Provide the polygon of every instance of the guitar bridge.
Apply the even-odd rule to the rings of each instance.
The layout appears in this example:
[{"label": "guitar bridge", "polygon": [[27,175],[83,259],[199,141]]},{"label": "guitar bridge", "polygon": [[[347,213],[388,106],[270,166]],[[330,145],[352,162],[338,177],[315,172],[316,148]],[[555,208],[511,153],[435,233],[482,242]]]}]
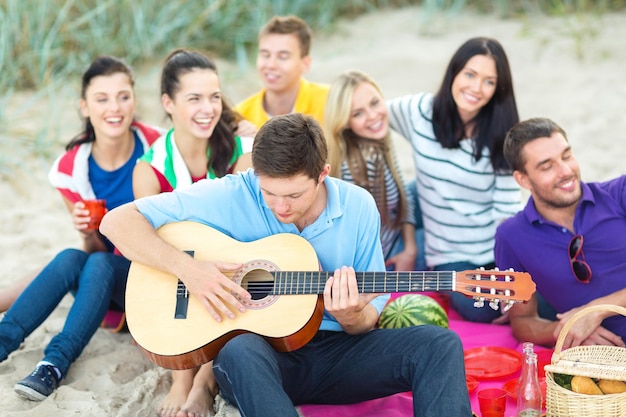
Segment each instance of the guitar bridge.
[{"label": "guitar bridge", "polygon": [[187,315],[188,305],[188,291],[184,283],[179,279],[178,281],[176,295],[176,300],[174,318],[177,319],[186,319]]},{"label": "guitar bridge", "polygon": [[[176,301],[175,306],[174,319],[186,319],[188,310],[189,293],[184,283],[179,279],[178,280],[176,292]],[[194,251],[184,251],[192,257],[194,257]]]}]

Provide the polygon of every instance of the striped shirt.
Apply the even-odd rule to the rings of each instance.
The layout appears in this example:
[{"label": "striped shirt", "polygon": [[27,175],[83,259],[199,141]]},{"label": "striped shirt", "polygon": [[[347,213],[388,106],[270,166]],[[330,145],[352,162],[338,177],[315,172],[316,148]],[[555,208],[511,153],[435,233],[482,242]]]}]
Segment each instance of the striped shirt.
[{"label": "striped shirt", "polygon": [[[400,192],[397,184],[388,165],[385,163],[385,183],[387,210],[389,223],[393,225],[399,213],[400,207]],[[384,256],[387,259],[394,244],[401,236],[402,227],[393,228],[381,223],[380,238]],[[406,217],[405,221],[410,223],[415,224],[414,205],[407,194],[407,204]],[[348,166],[348,162],[344,160],[341,169],[341,178],[345,181],[352,183],[355,182]],[[367,176],[370,184],[374,182],[376,173],[374,163],[370,161],[366,161]]]},{"label": "striped shirt", "polygon": [[477,265],[484,265],[494,261],[493,248],[496,228],[500,222],[521,210],[521,195],[520,188],[511,175],[495,175],[489,156],[489,149],[483,149],[481,160],[475,161],[473,154],[473,140],[462,140],[458,149],[444,149],[435,138],[432,123],[433,94],[422,94],[407,96],[388,101],[390,124],[412,144],[420,206],[422,210],[425,234],[425,254],[427,263],[430,267],[455,262],[470,262]]}]

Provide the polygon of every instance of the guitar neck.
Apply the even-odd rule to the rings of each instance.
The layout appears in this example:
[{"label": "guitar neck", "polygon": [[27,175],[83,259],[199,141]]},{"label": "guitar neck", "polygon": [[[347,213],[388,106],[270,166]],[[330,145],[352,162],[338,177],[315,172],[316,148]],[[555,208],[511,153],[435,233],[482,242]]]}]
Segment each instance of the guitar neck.
[{"label": "guitar neck", "polygon": [[[455,271],[410,271],[408,272],[355,272],[360,293],[424,292],[450,290],[454,290]],[[275,271],[271,273],[274,279],[272,291],[267,291],[274,295],[323,294],[325,283],[334,272],[301,271],[297,272],[289,271]],[[260,283],[248,282],[248,290],[256,286],[267,285],[268,283]]]}]

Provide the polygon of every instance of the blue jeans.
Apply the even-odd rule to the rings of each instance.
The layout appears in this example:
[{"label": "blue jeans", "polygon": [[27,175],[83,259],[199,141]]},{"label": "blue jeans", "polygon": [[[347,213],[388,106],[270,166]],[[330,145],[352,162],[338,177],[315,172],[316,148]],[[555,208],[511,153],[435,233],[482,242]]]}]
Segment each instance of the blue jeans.
[{"label": "blue jeans", "polygon": [[[427,267],[425,257],[424,234],[424,229],[420,228],[415,230],[415,238],[416,244],[418,248],[418,254],[416,258],[414,267],[413,271],[426,271]],[[395,255],[401,252],[404,248],[404,242],[401,235],[399,236],[394,243],[390,250],[388,255],[386,259],[390,258]]]},{"label": "blue jeans", "polygon": [[377,329],[361,335],[349,335],[342,332],[320,331],[307,345],[293,352],[278,353],[260,335],[244,334],[231,339],[221,350],[214,362],[213,368],[222,396],[238,408],[243,417],[298,417],[293,405],[306,404],[350,404],[412,390],[414,416],[426,417],[457,416],[472,416],[465,378],[463,351],[459,337],[452,331],[435,326],[423,325],[398,329]]},{"label": "blue jeans", "polygon": [[[415,180],[405,185],[406,198],[411,200],[413,203],[413,215],[416,222],[415,227],[415,240],[418,250],[418,255],[415,262],[414,271],[426,271],[427,267],[425,257],[425,243],[423,223],[421,209],[418,198],[418,194],[416,181]],[[386,257],[386,260],[391,257],[401,252],[404,248],[404,242],[401,235],[395,241]]]},{"label": "blue jeans", "polygon": [[423,229],[423,218],[421,210],[421,206],[419,200],[419,194],[416,180],[413,180],[405,185],[405,191],[407,199],[413,203],[413,216],[416,222],[416,229]]},{"label": "blue jeans", "polygon": [[79,355],[99,326],[111,302],[117,307],[123,308],[125,287],[130,262],[123,257],[104,252],[88,253],[75,249],[66,249],[58,254],[40,273],[18,298],[6,313],[0,324],[0,362],[6,359],[54,310],[67,293],[73,293],[75,297],[61,332],[52,338],[44,352],[44,360],[54,364],[65,377],[71,364]]}]

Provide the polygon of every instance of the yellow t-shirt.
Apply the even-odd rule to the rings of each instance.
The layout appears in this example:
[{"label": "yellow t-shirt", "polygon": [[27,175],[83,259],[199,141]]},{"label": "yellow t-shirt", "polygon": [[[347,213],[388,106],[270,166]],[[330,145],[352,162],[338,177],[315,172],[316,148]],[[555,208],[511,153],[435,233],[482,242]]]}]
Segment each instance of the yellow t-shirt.
[{"label": "yellow t-shirt", "polygon": [[[301,113],[314,117],[321,125],[323,122],[324,114],[326,102],[329,90],[329,86],[311,82],[301,79],[300,86],[293,111],[295,113]],[[254,124],[259,128],[270,118],[263,107],[263,98],[266,91],[265,88],[236,105],[235,110],[247,120]]]}]

